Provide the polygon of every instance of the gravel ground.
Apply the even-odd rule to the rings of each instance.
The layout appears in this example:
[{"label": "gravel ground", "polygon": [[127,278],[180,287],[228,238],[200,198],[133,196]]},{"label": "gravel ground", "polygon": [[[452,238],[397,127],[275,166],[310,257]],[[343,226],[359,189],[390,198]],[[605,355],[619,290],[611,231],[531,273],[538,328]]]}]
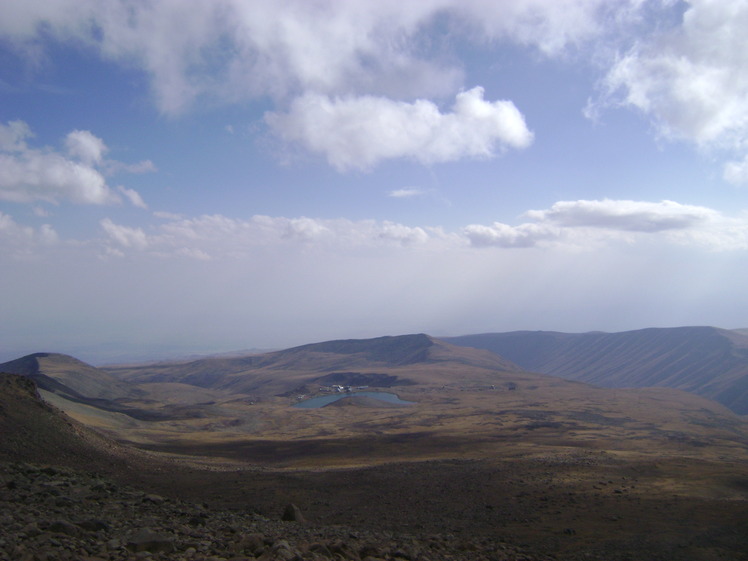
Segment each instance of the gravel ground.
[{"label": "gravel ground", "polygon": [[303,520],[303,513],[290,507],[283,515],[296,520],[272,520],[257,514],[209,508],[205,505],[167,498],[115,483],[105,477],[64,468],[39,466],[30,464],[0,464],[0,561],[102,561],[151,560],[235,561],[256,559],[289,561],[316,560],[394,561],[399,560],[545,561],[552,558],[529,554],[507,544],[485,539],[467,540],[450,534],[418,535],[371,531],[337,526],[316,526]]}]

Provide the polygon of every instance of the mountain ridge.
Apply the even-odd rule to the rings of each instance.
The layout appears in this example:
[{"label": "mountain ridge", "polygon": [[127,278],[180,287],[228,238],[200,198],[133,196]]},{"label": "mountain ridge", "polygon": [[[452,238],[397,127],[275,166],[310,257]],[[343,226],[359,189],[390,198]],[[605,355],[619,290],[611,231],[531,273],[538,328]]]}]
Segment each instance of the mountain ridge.
[{"label": "mountain ridge", "polygon": [[412,375],[424,382],[427,370],[444,382],[450,383],[445,371],[450,366],[484,372],[477,377],[485,380],[487,372],[534,372],[609,388],[665,387],[687,391],[717,401],[739,414],[748,414],[748,335],[741,330],[728,330],[706,326],[652,328],[614,333],[599,332],[569,333],[550,331],[519,331],[435,338],[423,333],[362,339],[341,339],[303,345],[283,350],[250,355],[210,357],[194,360],[96,368],[67,355],[52,353],[35,353],[0,365],[0,370],[28,376],[43,389],[71,399],[93,403],[98,400],[111,410],[122,410],[115,402],[144,395],[138,383],[181,383],[200,388],[250,394],[284,395],[317,381],[336,380],[343,385],[378,385],[388,387],[411,383]]},{"label": "mountain ridge", "polygon": [[518,366],[488,351],[477,349],[469,349],[447,343],[424,334],[387,336],[370,339],[344,339],[309,344],[278,351],[241,357],[221,358],[208,358],[186,362],[153,364],[141,366],[109,367],[105,370],[119,379],[133,383],[174,382],[190,384],[205,388],[229,390],[244,393],[262,392],[275,395],[294,390],[299,386],[334,373],[344,373],[350,376],[380,374],[387,369],[391,385],[405,384],[410,373],[431,365],[435,367],[452,363],[484,371],[518,372],[523,371]]},{"label": "mountain ridge", "polygon": [[20,375],[30,378],[42,389],[74,399],[87,400],[102,400],[111,401],[132,395],[134,390],[130,385],[123,382],[103,370],[92,366],[72,356],[60,353],[37,352],[0,364],[0,372]]},{"label": "mountain ridge", "polygon": [[636,387],[668,387],[687,391],[718,401],[738,414],[748,414],[748,337],[739,330],[728,330],[706,326],[652,328],[614,333],[592,332],[579,334],[548,331],[519,331],[500,333],[489,333],[442,338],[448,342],[492,351],[529,370],[610,388]]}]

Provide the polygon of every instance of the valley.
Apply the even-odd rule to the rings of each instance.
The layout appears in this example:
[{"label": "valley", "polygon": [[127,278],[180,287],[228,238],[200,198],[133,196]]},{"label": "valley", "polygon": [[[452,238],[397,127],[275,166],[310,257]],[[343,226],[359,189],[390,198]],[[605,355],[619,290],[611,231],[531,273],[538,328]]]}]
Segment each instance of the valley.
[{"label": "valley", "polygon": [[[334,341],[256,355],[96,368],[60,354],[39,353],[0,366],[37,385],[45,413],[41,419],[32,385],[21,392],[10,377],[0,405],[0,460],[97,471],[116,482],[162,496],[205,505],[214,513],[254,512],[253,526],[259,533],[278,535],[277,521],[286,504],[298,505],[308,523],[286,529],[298,541],[297,559],[365,559],[360,550],[335,557],[310,552],[310,533],[345,528],[334,536],[370,533],[372,559],[645,559],[681,560],[744,559],[748,544],[748,421],[719,402],[675,388],[606,388],[529,371],[488,350],[459,346],[423,334],[362,340]],[[340,394],[341,398],[320,408],[296,407],[306,399]],[[383,391],[409,403],[389,403],[366,393]],[[388,549],[388,539],[411,543],[410,553]],[[215,558],[255,559],[245,551],[239,555],[220,554]],[[121,559],[120,553],[104,551],[96,559]]]}]

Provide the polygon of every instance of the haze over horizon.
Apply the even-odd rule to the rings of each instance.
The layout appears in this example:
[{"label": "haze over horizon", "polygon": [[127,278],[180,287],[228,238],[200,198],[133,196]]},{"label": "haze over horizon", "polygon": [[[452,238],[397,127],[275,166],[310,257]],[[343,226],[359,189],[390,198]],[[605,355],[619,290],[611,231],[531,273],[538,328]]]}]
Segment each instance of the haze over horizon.
[{"label": "haze over horizon", "polygon": [[520,330],[611,331],[692,325],[745,328],[748,293],[748,2],[635,0],[347,2],[204,0],[184,4],[166,0],[58,0],[0,3],[0,362],[36,351],[64,352],[97,363],[253,348],[282,348],[326,340],[424,332],[436,336]]}]

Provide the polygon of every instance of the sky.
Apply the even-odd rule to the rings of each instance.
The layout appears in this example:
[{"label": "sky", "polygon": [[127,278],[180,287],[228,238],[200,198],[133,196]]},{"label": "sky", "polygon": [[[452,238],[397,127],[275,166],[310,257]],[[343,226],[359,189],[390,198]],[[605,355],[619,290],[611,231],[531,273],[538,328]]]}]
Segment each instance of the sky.
[{"label": "sky", "polygon": [[0,361],[35,352],[63,352],[95,364],[165,358],[248,349],[276,349],[320,341],[422,332],[437,336],[521,330],[610,331],[689,325],[748,328],[748,0],[303,0],[28,0],[0,5]]}]

